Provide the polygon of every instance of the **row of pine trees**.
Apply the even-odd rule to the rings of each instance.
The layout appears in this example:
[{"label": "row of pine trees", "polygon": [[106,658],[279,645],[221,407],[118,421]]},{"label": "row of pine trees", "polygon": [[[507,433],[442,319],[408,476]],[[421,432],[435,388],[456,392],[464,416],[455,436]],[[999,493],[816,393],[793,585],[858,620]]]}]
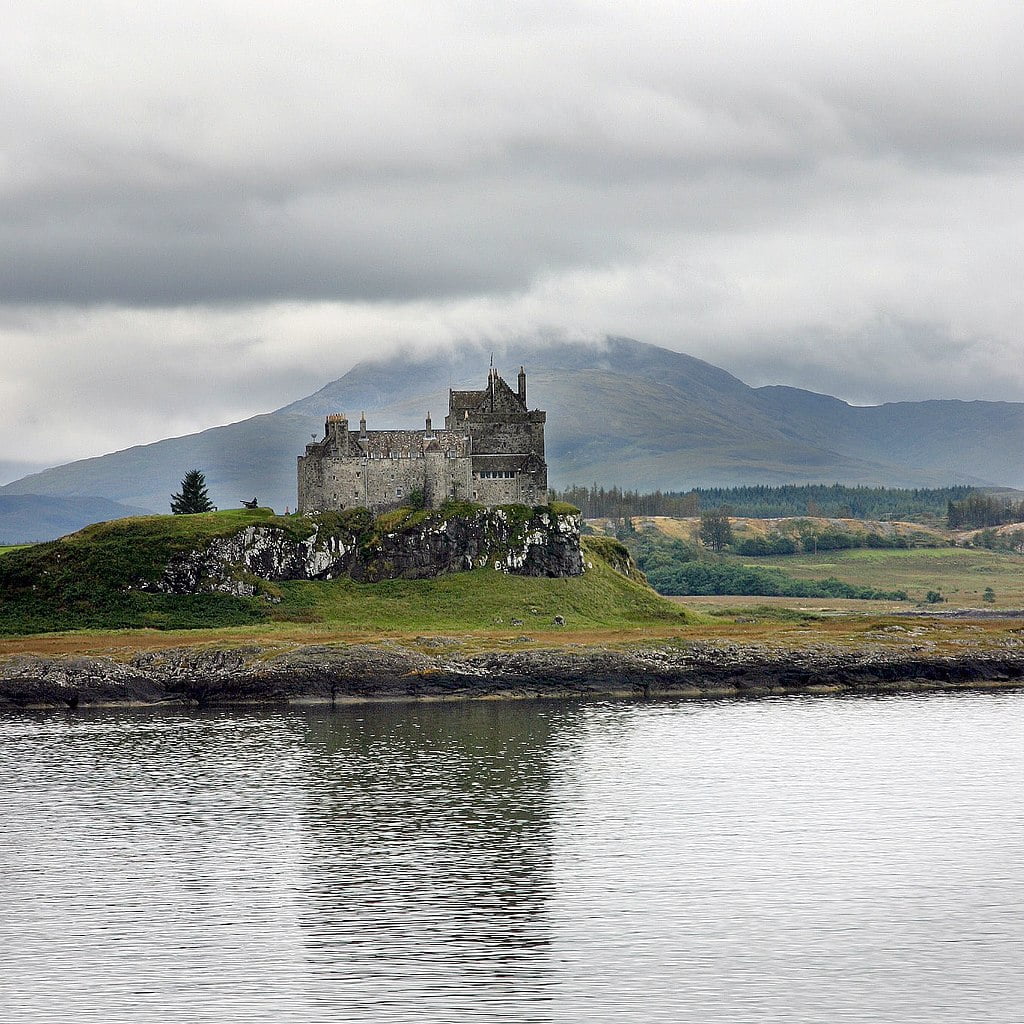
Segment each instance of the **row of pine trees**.
[{"label": "row of pine trees", "polygon": [[729,508],[732,515],[755,518],[779,518],[801,516],[820,516],[830,518],[932,520],[939,521],[946,515],[949,503],[963,501],[976,492],[969,486],[927,489],[832,485],[765,485],[724,488],[695,488],[686,492],[640,491],[595,485],[588,487],[576,485],[553,493],[554,498],[579,507],[586,518],[624,518],[630,516],[696,517],[708,509]]}]

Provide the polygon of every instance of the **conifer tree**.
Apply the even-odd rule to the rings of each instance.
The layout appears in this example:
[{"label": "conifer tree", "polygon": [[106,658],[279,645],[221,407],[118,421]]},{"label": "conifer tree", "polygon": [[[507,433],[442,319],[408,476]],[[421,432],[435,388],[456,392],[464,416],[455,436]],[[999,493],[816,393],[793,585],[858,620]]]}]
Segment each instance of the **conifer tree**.
[{"label": "conifer tree", "polygon": [[171,496],[171,510],[173,514],[192,514],[212,511],[214,507],[208,496],[204,474],[196,468],[187,472],[181,483],[181,492]]}]

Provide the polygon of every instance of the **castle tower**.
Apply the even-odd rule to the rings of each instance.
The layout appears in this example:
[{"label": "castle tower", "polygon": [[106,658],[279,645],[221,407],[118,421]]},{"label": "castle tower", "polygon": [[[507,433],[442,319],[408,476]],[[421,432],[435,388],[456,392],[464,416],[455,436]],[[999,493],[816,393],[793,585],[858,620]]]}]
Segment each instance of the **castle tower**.
[{"label": "castle tower", "polygon": [[344,447],[347,442],[348,428],[348,418],[343,414],[336,413],[327,415],[324,428],[325,440],[337,447]]},{"label": "castle tower", "polygon": [[358,429],[341,413],[327,417],[324,441],[309,443],[298,461],[299,509],[306,511],[364,507],[376,512],[400,506],[411,494],[422,492],[427,507],[437,508],[450,499],[473,501],[483,505],[518,503],[534,506],[547,500],[547,469],[544,450],[545,412],[526,407],[527,387],[525,367],[519,369],[517,390],[504,380],[492,363],[483,390],[449,390],[449,409],[442,429],[434,428],[429,410],[418,430],[368,430],[365,410],[358,419]]}]

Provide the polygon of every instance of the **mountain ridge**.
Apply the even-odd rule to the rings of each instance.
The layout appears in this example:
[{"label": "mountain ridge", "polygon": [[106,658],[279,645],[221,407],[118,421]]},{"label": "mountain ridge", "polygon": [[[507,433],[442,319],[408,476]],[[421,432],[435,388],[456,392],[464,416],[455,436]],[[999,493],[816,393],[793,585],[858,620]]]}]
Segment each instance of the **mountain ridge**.
[{"label": "mountain ridge", "polygon": [[[601,483],[641,489],[686,490],[694,486],[820,482],[897,486],[940,486],[955,483],[1024,487],[1024,466],[1008,454],[1024,451],[1024,403],[935,400],[855,407],[837,398],[783,385],[752,388],[727,371],[694,357],[625,338],[610,338],[601,344],[534,341],[494,346],[495,363],[509,377],[526,364],[529,405],[548,411],[547,450],[552,485]],[[252,496],[281,510],[295,505],[295,460],[312,434],[320,435],[326,413],[345,412],[352,418],[365,410],[370,427],[414,428],[430,412],[437,423],[447,410],[447,387],[481,387],[486,377],[489,349],[469,343],[451,350],[364,360],[308,396],[248,419],[44,470],[0,487],[0,495],[35,493],[55,497],[101,496],[119,503],[164,512],[185,471],[196,466],[205,472],[214,503],[226,508]]]}]

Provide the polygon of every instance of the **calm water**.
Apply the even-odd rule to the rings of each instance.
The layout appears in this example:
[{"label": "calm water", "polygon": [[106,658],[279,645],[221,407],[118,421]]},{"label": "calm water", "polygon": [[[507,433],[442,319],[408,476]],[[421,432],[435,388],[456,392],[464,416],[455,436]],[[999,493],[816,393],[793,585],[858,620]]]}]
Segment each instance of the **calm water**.
[{"label": "calm water", "polygon": [[797,699],[741,703],[498,703],[247,712],[121,711],[0,718],[0,1020],[19,1021],[429,1021],[958,1022],[1024,1021],[1024,693],[877,699]]}]

